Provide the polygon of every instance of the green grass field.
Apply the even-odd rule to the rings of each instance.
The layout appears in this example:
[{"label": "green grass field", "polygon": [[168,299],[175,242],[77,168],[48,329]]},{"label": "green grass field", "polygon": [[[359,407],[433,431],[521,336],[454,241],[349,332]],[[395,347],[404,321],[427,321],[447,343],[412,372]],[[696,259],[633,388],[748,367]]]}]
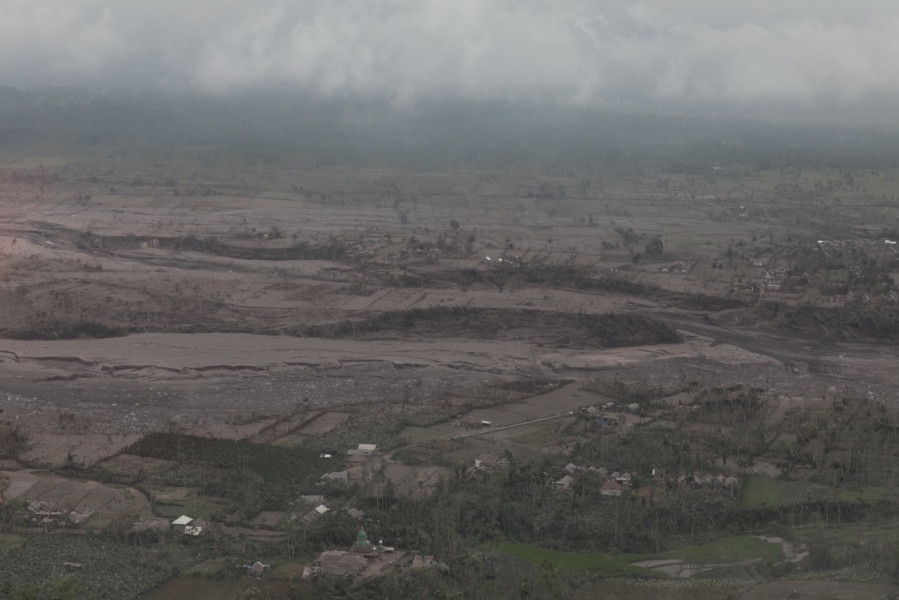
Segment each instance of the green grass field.
[{"label": "green grass field", "polygon": [[[808,502],[835,501],[846,502],[875,503],[882,501],[892,501],[896,499],[896,491],[886,487],[840,487],[836,489],[830,486],[802,481],[790,481],[778,480],[773,482],[780,500],[776,505],[790,505]],[[763,493],[757,491],[765,484],[759,483],[755,493]],[[772,504],[750,505],[751,506],[769,506]],[[747,501],[752,502],[758,498],[751,498]],[[774,496],[769,494],[772,501]]]},{"label": "green grass field", "polygon": [[851,489],[841,488],[838,492],[838,496],[841,501],[856,502],[875,502],[887,500],[892,501],[896,499],[897,495],[896,491],[885,487],[863,487],[865,488]]},{"label": "green grass field", "polygon": [[663,576],[656,571],[633,565],[633,563],[647,560],[680,559],[690,564],[736,563],[752,559],[779,560],[783,558],[782,545],[772,544],[753,536],[732,536],[706,544],[689,546],[655,555],[643,555],[629,554],[613,555],[601,553],[593,553],[587,554],[563,552],[521,544],[506,542],[496,545],[497,550],[535,564],[547,563],[555,567],[577,571],[588,570],[599,571],[608,576]]},{"label": "green grass field", "polygon": [[459,433],[465,431],[458,427],[455,431],[446,430],[448,426],[441,425],[433,427],[405,426],[398,435],[398,438],[408,443],[425,443],[438,440],[443,440],[453,436],[455,433]]},{"label": "green grass field", "polygon": [[6,534],[0,534],[0,553],[21,548],[25,542],[25,537],[15,534],[4,533]]},{"label": "green grass field", "polygon": [[548,563],[553,566],[565,569],[576,570],[597,570],[611,576],[658,576],[653,571],[640,567],[629,566],[633,562],[651,558],[647,556],[630,554],[614,555],[599,553],[586,554],[563,552],[518,543],[504,542],[496,545],[497,550],[535,564]]},{"label": "green grass field", "polygon": [[742,483],[740,497],[740,508],[746,509],[759,508],[774,506],[779,506],[782,501],[781,497],[774,480],[766,477],[758,476],[751,476]]},{"label": "green grass field", "polygon": [[772,544],[754,536],[733,536],[703,545],[690,546],[661,554],[658,558],[680,558],[689,563],[696,564],[703,564],[725,562],[738,562],[758,558],[776,560],[783,558],[782,546],[778,544]]}]

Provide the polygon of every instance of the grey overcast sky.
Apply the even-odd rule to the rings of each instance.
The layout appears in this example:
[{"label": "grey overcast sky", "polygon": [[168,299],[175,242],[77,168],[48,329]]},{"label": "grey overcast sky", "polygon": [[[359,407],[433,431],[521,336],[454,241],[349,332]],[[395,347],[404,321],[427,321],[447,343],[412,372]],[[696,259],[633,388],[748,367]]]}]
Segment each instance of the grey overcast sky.
[{"label": "grey overcast sky", "polygon": [[188,89],[218,93],[264,87],[294,87],[322,95],[377,97],[402,105],[437,97],[548,102],[581,106],[598,106],[618,101],[753,104],[761,102],[848,105],[864,102],[895,104],[899,97],[899,2],[892,0],[659,0],[643,2],[605,0],[0,0],[0,85],[26,86],[50,84]]}]

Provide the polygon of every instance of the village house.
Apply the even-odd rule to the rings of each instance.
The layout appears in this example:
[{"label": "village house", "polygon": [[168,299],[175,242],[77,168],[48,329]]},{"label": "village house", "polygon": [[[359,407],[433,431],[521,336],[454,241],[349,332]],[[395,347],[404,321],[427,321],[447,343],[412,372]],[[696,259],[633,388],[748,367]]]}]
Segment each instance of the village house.
[{"label": "village house", "polygon": [[571,475],[566,475],[559,479],[555,481],[553,485],[556,489],[563,490],[569,490],[574,480]]},{"label": "village house", "polygon": [[474,463],[476,471],[488,471],[500,467],[508,465],[508,461],[493,453],[483,453],[475,459]]},{"label": "village house", "polygon": [[171,522],[171,526],[176,532],[183,533],[185,532],[186,527],[190,525],[195,519],[185,515],[181,515],[176,519]]},{"label": "village house", "polygon": [[462,417],[456,424],[456,426],[469,429],[476,429],[482,427],[482,421],[480,420],[469,417]]},{"label": "village house", "polygon": [[365,512],[357,508],[347,507],[346,510],[350,517],[358,521],[364,520],[365,516]]},{"label": "village house", "polygon": [[247,574],[250,578],[258,580],[263,579],[266,571],[270,570],[270,565],[263,563],[259,561],[255,561],[252,565],[246,565]]},{"label": "village house", "polygon": [[610,424],[614,424],[616,420],[607,416],[606,413],[614,408],[614,403],[610,402],[597,406],[593,405],[580,408],[581,414],[592,419],[601,419],[606,421]]},{"label": "village house", "polygon": [[413,560],[411,566],[412,569],[432,569],[435,563],[433,555],[421,555],[417,554],[413,556]]},{"label": "village house", "polygon": [[206,523],[200,520],[196,520],[186,515],[182,515],[171,522],[172,529],[176,532],[188,536],[196,537],[202,534]]},{"label": "village house", "polygon": [[94,512],[89,510],[83,511],[85,515],[80,515],[76,512],[56,507],[44,501],[32,501],[20,515],[33,524],[41,526],[46,529],[60,527],[71,524],[76,524],[81,521],[85,520]]},{"label": "village house", "polygon": [[346,470],[341,471],[333,472],[324,474],[320,478],[319,483],[323,484],[326,483],[348,483],[349,478]]},{"label": "village house", "polygon": [[628,472],[613,472],[609,477],[619,484],[625,486],[630,486],[632,483],[633,477],[632,473]]},{"label": "village house", "polygon": [[595,406],[587,406],[581,408],[580,411],[583,414],[588,417],[595,418],[599,418],[602,414],[601,410]]},{"label": "village house", "polygon": [[615,479],[610,478],[603,483],[600,489],[600,494],[606,496],[621,496],[627,488],[614,480]]},{"label": "village house", "polygon": [[324,495],[302,495],[301,495],[298,500],[309,505],[316,506],[321,504],[325,504],[326,500]]},{"label": "village house", "polygon": [[349,579],[355,578],[363,572],[367,566],[367,562],[366,558],[360,555],[338,550],[330,550],[322,553],[314,564],[320,574],[327,576],[342,577]]},{"label": "village house", "polygon": [[301,520],[305,524],[309,524],[326,514],[329,510],[325,505],[321,504],[316,507],[304,515]]},{"label": "village house", "polygon": [[346,469],[347,476],[349,481],[364,481],[372,478],[372,469],[367,465],[352,467]]},{"label": "village house", "polygon": [[354,454],[352,455],[348,455],[345,461],[345,465],[349,468],[366,464],[370,459],[368,455],[360,454]]},{"label": "village house", "polygon": [[382,571],[386,568],[392,568],[394,564],[394,548],[384,546],[380,541],[374,545],[369,539],[364,529],[360,529],[356,540],[351,547],[346,550],[331,550],[323,552],[314,563],[309,574],[341,577],[352,579],[361,576],[368,570]]},{"label": "village house", "polygon": [[370,456],[374,454],[378,447],[374,444],[359,443],[356,449],[351,449],[347,451],[347,455],[357,455]]}]

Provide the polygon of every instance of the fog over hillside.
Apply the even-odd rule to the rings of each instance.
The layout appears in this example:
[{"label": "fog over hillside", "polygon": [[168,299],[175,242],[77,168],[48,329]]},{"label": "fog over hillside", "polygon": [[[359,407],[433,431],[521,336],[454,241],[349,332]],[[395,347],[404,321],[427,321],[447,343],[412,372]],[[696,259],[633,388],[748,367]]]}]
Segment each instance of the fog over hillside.
[{"label": "fog over hillside", "polygon": [[66,86],[20,90],[0,88],[0,134],[7,149],[30,153],[162,153],[169,160],[235,160],[242,163],[294,161],[311,166],[331,165],[414,168],[456,167],[500,168],[539,164],[546,166],[657,168],[677,172],[702,174],[721,167],[893,168],[899,166],[899,133],[893,127],[848,127],[841,121],[818,118],[812,123],[780,118],[773,122],[762,117],[666,113],[653,111],[507,103],[502,101],[431,100],[400,107],[387,101],[353,98],[326,99],[311,93],[283,91],[248,91],[219,95],[177,92],[100,91]]}]

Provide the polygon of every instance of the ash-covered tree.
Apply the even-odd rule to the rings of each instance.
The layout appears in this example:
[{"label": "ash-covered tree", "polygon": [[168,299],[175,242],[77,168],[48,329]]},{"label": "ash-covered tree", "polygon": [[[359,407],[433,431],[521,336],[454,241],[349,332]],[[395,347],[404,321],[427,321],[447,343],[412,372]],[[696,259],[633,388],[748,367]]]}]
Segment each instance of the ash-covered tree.
[{"label": "ash-covered tree", "polygon": [[644,248],[644,253],[647,258],[658,258],[662,256],[664,249],[663,242],[659,236],[655,236],[647,242]]}]

